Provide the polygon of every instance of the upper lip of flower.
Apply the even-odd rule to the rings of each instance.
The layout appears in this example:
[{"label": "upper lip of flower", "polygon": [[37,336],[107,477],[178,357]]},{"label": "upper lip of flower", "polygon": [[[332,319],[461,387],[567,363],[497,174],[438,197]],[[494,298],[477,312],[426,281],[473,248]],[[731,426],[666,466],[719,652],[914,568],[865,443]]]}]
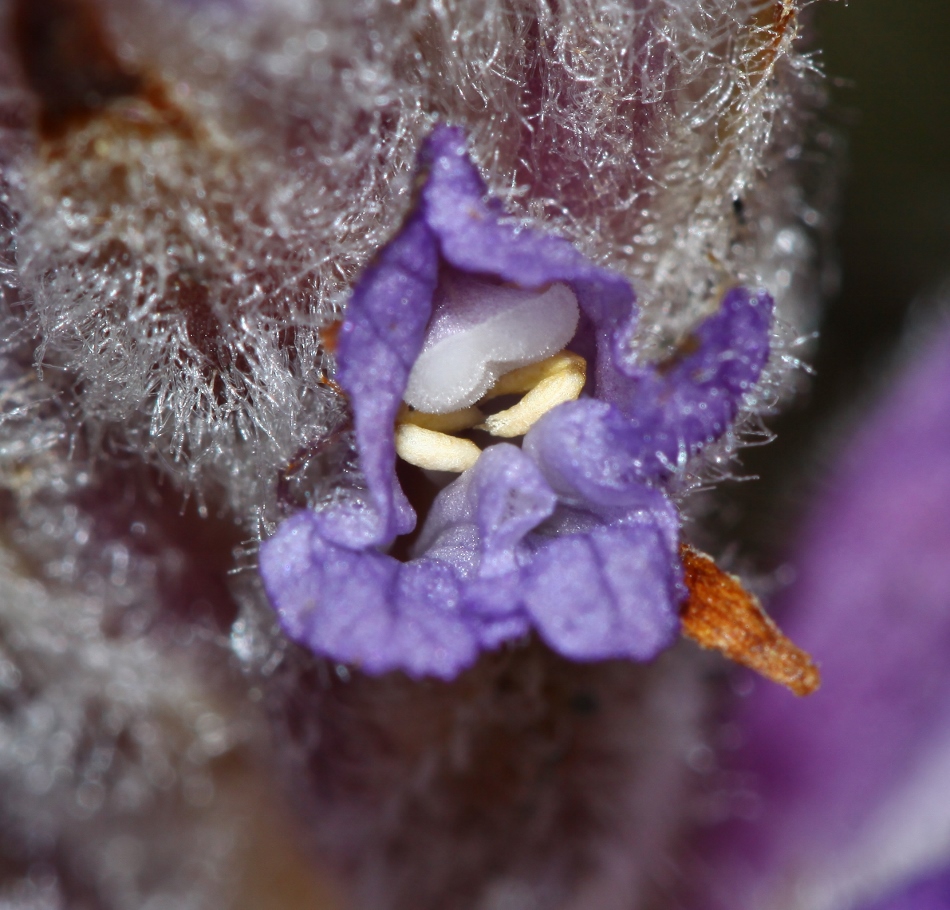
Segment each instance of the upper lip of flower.
[{"label": "upper lip of flower", "polygon": [[423,347],[410,372],[404,398],[410,406],[424,412],[444,413],[474,405],[503,374],[546,358],[565,348],[576,332],[579,315],[576,298],[566,285],[559,283],[534,291],[452,275],[440,281],[441,300],[433,316]]},{"label": "upper lip of flower", "polygon": [[[426,143],[421,156],[424,176],[416,207],[355,287],[339,337],[337,379],[349,398],[365,490],[350,501],[292,516],[261,549],[261,571],[269,594],[289,634],[318,651],[377,672],[400,667],[414,674],[454,675],[479,652],[535,627],[560,652],[581,658],[624,656],[647,659],[671,642],[678,626],[677,607],[682,597],[677,512],[658,485],[676,464],[725,431],[766,360],[772,303],[768,295],[736,288],[725,296],[721,309],[695,331],[693,348],[662,371],[636,363],[630,344],[636,321],[634,293],[623,276],[592,264],[564,239],[515,225],[486,193],[459,129],[439,127]],[[396,478],[393,428],[432,324],[433,304],[447,275],[449,281],[513,286],[512,299],[536,301],[545,290],[565,284],[576,298],[581,318],[571,344],[593,364],[587,387],[595,398],[556,407],[530,429],[522,451],[505,443],[491,448],[436,500],[408,564],[379,552],[413,529],[416,516]],[[535,359],[564,342],[554,330],[520,361]],[[477,382],[444,400],[443,409],[466,403],[482,389]],[[440,397],[423,384],[423,401]]]}]

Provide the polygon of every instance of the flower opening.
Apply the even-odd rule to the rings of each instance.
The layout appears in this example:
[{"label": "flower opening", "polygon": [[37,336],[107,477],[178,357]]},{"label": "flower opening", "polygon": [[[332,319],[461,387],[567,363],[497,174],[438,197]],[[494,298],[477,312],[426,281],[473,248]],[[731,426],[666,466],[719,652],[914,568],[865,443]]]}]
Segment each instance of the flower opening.
[{"label": "flower opening", "polygon": [[[768,357],[772,301],[766,293],[735,288],[694,334],[688,351],[660,368],[637,363],[630,343],[636,326],[635,295],[626,279],[587,260],[565,240],[516,225],[487,193],[458,128],[438,127],[421,154],[422,179],[417,205],[355,287],[339,335],[337,380],[351,402],[355,445],[365,485],[343,501],[293,514],[261,548],[261,576],[286,632],[315,652],[378,673],[399,669],[415,676],[453,677],[482,651],[535,631],[558,652],[581,661],[614,657],[648,660],[673,641],[679,628],[679,605],[684,598],[678,513],[662,487],[677,465],[725,432]],[[417,516],[396,475],[397,452],[418,465],[461,473],[438,493],[426,515]],[[486,417],[480,409],[494,397],[526,392],[520,404]],[[422,520],[404,562],[391,552]],[[522,446],[495,440],[523,436]]]}]

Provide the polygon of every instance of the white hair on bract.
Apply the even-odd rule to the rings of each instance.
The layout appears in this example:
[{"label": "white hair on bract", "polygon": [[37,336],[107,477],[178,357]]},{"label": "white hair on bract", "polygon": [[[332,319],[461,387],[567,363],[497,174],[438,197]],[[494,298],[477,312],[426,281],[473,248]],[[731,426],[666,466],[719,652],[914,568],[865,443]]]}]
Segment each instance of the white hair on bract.
[{"label": "white hair on bract", "polygon": [[807,207],[789,173],[788,159],[802,153],[793,113],[809,67],[792,49],[798,21],[790,3],[679,2],[410,2],[197,4],[143,1],[106,4],[103,11],[123,64],[147,83],[133,114],[91,117],[18,158],[12,167],[13,201],[19,216],[18,265],[27,308],[40,341],[39,362],[80,381],[83,419],[118,436],[120,444],[171,473],[203,501],[221,499],[247,522],[272,519],[275,471],[301,446],[324,435],[339,415],[338,398],[319,381],[329,368],[318,331],[337,318],[352,280],[397,228],[412,203],[411,182],[420,141],[438,120],[466,127],[475,158],[514,214],[566,236],[587,254],[634,279],[644,311],[645,344],[668,345],[716,305],[731,283],[764,284],[778,296],[780,318],[802,332],[813,307],[801,266],[811,258]]},{"label": "white hair on bract", "polygon": [[[358,679],[290,648],[276,631],[252,571],[255,542],[282,518],[278,479],[298,453],[328,438],[345,420],[327,340],[355,279],[411,211],[417,152],[435,123],[461,125],[488,184],[516,219],[567,238],[588,256],[631,279],[643,310],[637,342],[646,357],[665,355],[737,283],[766,286],[778,301],[775,352],[760,390],[748,396],[740,425],[752,429],[799,376],[794,341],[810,331],[819,292],[825,189],[813,189],[812,149],[833,142],[810,122],[822,92],[810,60],[796,49],[800,13],[792,0],[113,0],[43,0],[34,4],[46,25],[37,28],[26,0],[13,0],[0,55],[0,156],[4,193],[0,477],[5,502],[2,541],[3,631],[38,668],[29,692],[11,675],[14,708],[0,719],[0,741],[42,708],[52,739],[85,736],[106,754],[118,733],[88,719],[91,686],[107,718],[117,703],[185,764],[201,754],[188,735],[201,702],[252,705],[242,720],[222,720],[226,734],[280,770],[318,849],[347,871],[347,884],[369,910],[440,908],[647,907],[687,810],[691,755],[703,742],[705,663],[676,652],[650,667],[610,664],[574,667],[532,644],[521,657],[495,654],[451,685]],[[36,862],[56,881],[48,906],[88,893],[91,906],[137,908],[172,899],[161,884],[148,807],[167,784],[146,769],[135,777],[139,802],[123,803],[109,761],[93,782],[64,744],[57,786],[27,786],[30,758],[0,746],[0,786],[21,791],[0,842],[14,840],[32,811],[42,812],[48,836],[12,863],[26,878]],[[252,823],[208,795],[171,809],[162,848],[192,854],[201,824],[224,834]],[[192,893],[172,889],[176,907],[236,907],[232,871],[248,854],[224,849],[213,862],[188,866]],[[135,845],[136,887],[106,887],[112,842]],[[686,476],[725,475],[742,433],[732,433]],[[82,851],[75,833],[75,801],[94,817],[103,851]],[[62,624],[73,661],[36,637]],[[562,753],[575,757],[552,777],[545,768]]]}]

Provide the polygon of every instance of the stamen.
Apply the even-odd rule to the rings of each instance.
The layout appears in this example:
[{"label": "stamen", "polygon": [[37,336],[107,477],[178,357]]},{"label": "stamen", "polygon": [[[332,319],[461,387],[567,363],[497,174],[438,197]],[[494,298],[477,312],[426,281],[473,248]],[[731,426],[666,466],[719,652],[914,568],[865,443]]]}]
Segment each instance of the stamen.
[{"label": "stamen", "polygon": [[406,461],[423,469],[461,473],[474,465],[481,453],[479,447],[472,441],[408,423],[396,424],[394,436],[397,455]]},{"label": "stamen", "polygon": [[578,398],[586,383],[586,360],[571,352],[563,351],[546,359],[512,371],[500,378],[483,398],[488,399],[508,394],[527,393],[519,403],[484,420],[482,412],[474,406],[443,414],[436,414],[415,410],[404,403],[397,417],[395,429],[396,453],[406,461],[427,470],[462,472],[475,463],[481,450],[475,443],[449,434],[473,428],[482,429],[497,437],[510,438],[524,435],[539,418],[559,404]]},{"label": "stamen", "polygon": [[520,368],[503,376],[485,396],[486,400],[500,395],[527,392],[520,402],[512,407],[489,417],[478,428],[498,437],[509,438],[524,435],[539,418],[559,404],[577,399],[583,390],[586,380],[586,361],[578,355],[571,352],[563,351],[543,361]]},{"label": "stamen", "polygon": [[443,414],[433,414],[411,409],[408,405],[403,404],[397,417],[397,424],[409,424],[441,433],[454,433],[473,428],[483,421],[485,415],[476,407],[471,407]]}]

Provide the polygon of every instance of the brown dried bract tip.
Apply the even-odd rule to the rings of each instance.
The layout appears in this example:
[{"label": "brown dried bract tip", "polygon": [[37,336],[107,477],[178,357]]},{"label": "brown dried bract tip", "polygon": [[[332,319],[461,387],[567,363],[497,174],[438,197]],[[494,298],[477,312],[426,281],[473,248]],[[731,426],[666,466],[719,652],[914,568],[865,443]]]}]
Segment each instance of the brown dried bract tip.
[{"label": "brown dried bract tip", "polygon": [[739,580],[718,568],[712,559],[684,544],[681,548],[688,597],[681,611],[682,628],[685,635],[703,647],[718,650],[732,660],[757,672],[801,696],[813,693],[820,685],[820,672],[809,655],[786,638],[764,611],[756,598],[744,590]]}]

